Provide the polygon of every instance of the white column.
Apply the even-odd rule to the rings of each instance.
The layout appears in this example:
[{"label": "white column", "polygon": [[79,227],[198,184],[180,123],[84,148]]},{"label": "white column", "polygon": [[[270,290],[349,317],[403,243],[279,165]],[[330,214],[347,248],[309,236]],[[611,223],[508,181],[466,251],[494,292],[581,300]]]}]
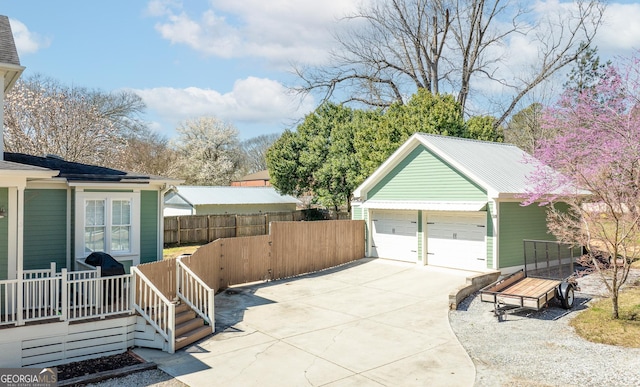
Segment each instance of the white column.
[{"label": "white column", "polygon": [[23,239],[24,227],[24,186],[19,186],[17,190],[17,209],[16,213],[17,223],[17,271],[18,279],[22,279],[23,277],[24,261],[23,263],[24,243]]},{"label": "white column", "polygon": [[8,201],[6,210],[8,221],[8,252],[8,261],[7,265],[8,273],[7,279],[14,279],[18,278],[17,273],[18,262],[17,241],[18,226],[16,214],[18,213],[18,205],[17,203],[18,191],[16,187],[8,187]]}]

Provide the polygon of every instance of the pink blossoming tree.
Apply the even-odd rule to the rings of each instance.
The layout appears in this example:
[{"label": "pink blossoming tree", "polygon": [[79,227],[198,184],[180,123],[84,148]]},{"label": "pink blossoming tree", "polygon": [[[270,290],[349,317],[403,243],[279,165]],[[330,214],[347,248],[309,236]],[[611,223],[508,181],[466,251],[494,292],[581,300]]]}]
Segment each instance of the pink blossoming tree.
[{"label": "pink blossoming tree", "polygon": [[552,139],[542,141],[533,154],[541,164],[530,178],[531,187],[524,204],[532,203],[551,204],[547,217],[549,230],[561,241],[585,247],[587,261],[600,277],[612,300],[612,318],[620,319],[618,303],[619,289],[627,281],[632,262],[639,259],[640,246],[640,58],[637,54],[608,67],[603,77],[593,87],[580,90],[566,90],[556,105],[547,109],[544,115],[544,125],[555,130],[558,134]]}]

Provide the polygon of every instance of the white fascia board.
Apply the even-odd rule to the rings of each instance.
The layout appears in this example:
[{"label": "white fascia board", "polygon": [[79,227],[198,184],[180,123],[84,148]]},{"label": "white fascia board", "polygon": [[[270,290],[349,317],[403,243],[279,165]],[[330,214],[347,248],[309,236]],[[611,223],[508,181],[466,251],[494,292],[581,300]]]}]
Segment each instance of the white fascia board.
[{"label": "white fascia board", "polygon": [[59,171],[51,170],[44,169],[42,170],[0,170],[0,177],[8,176],[13,177],[19,176],[28,179],[49,179],[54,177],[58,175]]}]

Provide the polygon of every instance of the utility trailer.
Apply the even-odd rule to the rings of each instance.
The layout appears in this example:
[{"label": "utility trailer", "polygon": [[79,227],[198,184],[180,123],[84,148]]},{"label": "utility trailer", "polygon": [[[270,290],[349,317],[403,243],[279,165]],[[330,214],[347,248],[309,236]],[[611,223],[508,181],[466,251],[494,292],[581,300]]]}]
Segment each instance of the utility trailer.
[{"label": "utility trailer", "polygon": [[494,303],[494,313],[500,322],[506,313],[513,313],[524,310],[534,310],[538,311],[547,306],[551,300],[558,299],[564,309],[572,309],[574,302],[574,292],[577,288],[577,284],[573,276],[574,270],[574,247],[552,241],[524,240],[524,268],[480,290],[481,301]]}]

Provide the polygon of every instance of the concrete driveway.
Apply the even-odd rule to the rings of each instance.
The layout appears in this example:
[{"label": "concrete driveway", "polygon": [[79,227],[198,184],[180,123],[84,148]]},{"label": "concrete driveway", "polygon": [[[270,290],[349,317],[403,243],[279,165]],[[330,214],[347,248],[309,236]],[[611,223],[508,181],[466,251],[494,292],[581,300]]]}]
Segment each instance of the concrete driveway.
[{"label": "concrete driveway", "polygon": [[216,296],[216,334],[172,355],[157,350],[135,349],[146,360],[156,362],[161,369],[186,384],[196,386],[473,386],[476,368],[448,325],[448,293],[464,283],[468,272],[417,266],[413,264],[377,259],[363,259],[341,267],[293,279],[231,288]]}]

